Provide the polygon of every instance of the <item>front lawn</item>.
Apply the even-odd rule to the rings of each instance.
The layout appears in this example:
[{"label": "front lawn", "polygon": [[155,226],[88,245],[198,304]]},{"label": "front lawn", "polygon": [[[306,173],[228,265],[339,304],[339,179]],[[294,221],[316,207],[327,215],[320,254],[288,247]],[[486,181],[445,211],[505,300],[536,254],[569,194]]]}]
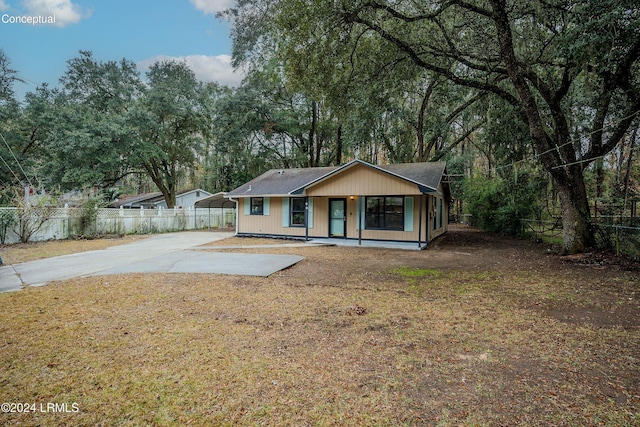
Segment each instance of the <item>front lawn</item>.
[{"label": "front lawn", "polygon": [[307,259],[268,278],[210,275],[169,274],[106,276],[78,279],[0,295],[0,395],[3,402],[36,403],[36,413],[0,413],[0,424],[41,425],[293,425],[454,425],[591,425],[630,426],[640,424],[640,282],[636,271],[565,264],[538,245],[472,232],[449,235],[425,252],[336,247],[247,249],[243,251],[300,254]]}]

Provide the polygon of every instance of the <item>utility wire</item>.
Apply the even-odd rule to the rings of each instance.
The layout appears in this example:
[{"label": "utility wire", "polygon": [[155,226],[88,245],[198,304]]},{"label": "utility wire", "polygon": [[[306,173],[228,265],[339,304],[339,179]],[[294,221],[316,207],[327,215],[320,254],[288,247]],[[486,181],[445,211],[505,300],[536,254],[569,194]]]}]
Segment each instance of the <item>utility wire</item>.
[{"label": "utility wire", "polygon": [[30,180],[19,161],[15,155],[13,151],[2,134],[1,132],[0,135],[6,146],[16,162],[19,168],[22,172],[27,181],[30,186],[33,186]]},{"label": "utility wire", "polygon": [[18,183],[20,182],[20,178],[18,176],[9,165],[4,158],[0,155],[0,158],[7,168],[16,179]]},{"label": "utility wire", "polygon": [[[523,159],[504,165],[495,167],[490,170],[494,171],[498,171],[497,170],[515,166],[520,163],[534,160],[546,154],[564,147],[568,145],[574,143],[571,141],[566,143],[559,146],[556,146],[548,150],[538,154],[535,154],[531,157]],[[640,109],[631,114],[618,120],[617,120],[605,125],[601,128],[590,132],[589,135],[592,135],[598,132],[600,132],[614,124],[630,118],[640,113]],[[594,157],[589,159],[585,159],[574,162],[561,164],[556,166],[552,167],[552,169],[557,169],[563,167],[595,160],[602,158],[606,156],[606,155]],[[638,149],[640,147],[636,147],[631,149],[634,150]]]}]

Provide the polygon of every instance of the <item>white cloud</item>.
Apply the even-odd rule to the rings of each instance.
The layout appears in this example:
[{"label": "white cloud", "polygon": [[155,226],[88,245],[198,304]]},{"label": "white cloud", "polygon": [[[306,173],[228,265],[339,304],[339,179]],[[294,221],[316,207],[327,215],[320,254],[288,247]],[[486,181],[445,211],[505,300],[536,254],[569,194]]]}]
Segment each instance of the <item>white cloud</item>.
[{"label": "white cloud", "polygon": [[197,10],[203,11],[205,15],[210,14],[214,15],[217,13],[232,7],[235,5],[236,1],[234,0],[190,0]]},{"label": "white cloud", "polygon": [[62,27],[79,22],[81,19],[90,15],[88,12],[83,13],[80,7],[75,4],[73,4],[71,0],[24,0],[23,3],[29,14],[39,16],[50,16],[55,15],[55,26]]},{"label": "white cloud", "polygon": [[216,82],[220,84],[235,87],[239,86],[245,74],[242,70],[234,70],[231,64],[232,58],[228,55],[222,55],[215,56],[194,55],[174,57],[163,55],[156,56],[142,61],[137,64],[139,69],[146,72],[154,63],[166,60],[173,60],[183,62],[194,72],[197,79],[204,82]]},{"label": "white cloud", "polygon": [[9,6],[2,0],[0,0],[0,11],[5,11],[9,9]]}]

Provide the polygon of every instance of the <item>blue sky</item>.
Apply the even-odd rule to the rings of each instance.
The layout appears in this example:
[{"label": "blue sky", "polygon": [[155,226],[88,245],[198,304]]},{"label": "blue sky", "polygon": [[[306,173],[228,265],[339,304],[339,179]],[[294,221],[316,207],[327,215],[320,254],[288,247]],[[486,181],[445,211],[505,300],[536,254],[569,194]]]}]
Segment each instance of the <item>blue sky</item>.
[{"label": "blue sky", "polygon": [[[231,44],[230,35],[230,24],[215,17],[215,13],[233,5],[235,0],[0,0],[0,46],[9,58],[12,66],[27,83],[17,83],[14,88],[19,99],[45,81],[54,88],[66,69],[66,61],[77,56],[79,50],[90,50],[98,60],[118,60],[125,58],[134,61],[142,72],[157,60],[174,58],[184,60],[202,81],[215,81],[229,85],[238,85],[242,77],[240,72],[234,73],[230,65]],[[37,17],[41,20],[49,20],[55,14],[55,24],[38,24],[22,23],[30,17]]]}]

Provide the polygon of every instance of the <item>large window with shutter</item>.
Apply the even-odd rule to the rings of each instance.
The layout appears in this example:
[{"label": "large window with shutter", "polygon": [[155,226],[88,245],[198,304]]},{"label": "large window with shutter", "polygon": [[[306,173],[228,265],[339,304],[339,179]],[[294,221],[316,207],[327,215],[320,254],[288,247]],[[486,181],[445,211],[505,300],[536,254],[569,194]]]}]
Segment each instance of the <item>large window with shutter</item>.
[{"label": "large window with shutter", "polygon": [[404,197],[398,196],[375,196],[373,197],[366,197],[365,218],[365,229],[371,229],[398,230],[404,231]]}]

